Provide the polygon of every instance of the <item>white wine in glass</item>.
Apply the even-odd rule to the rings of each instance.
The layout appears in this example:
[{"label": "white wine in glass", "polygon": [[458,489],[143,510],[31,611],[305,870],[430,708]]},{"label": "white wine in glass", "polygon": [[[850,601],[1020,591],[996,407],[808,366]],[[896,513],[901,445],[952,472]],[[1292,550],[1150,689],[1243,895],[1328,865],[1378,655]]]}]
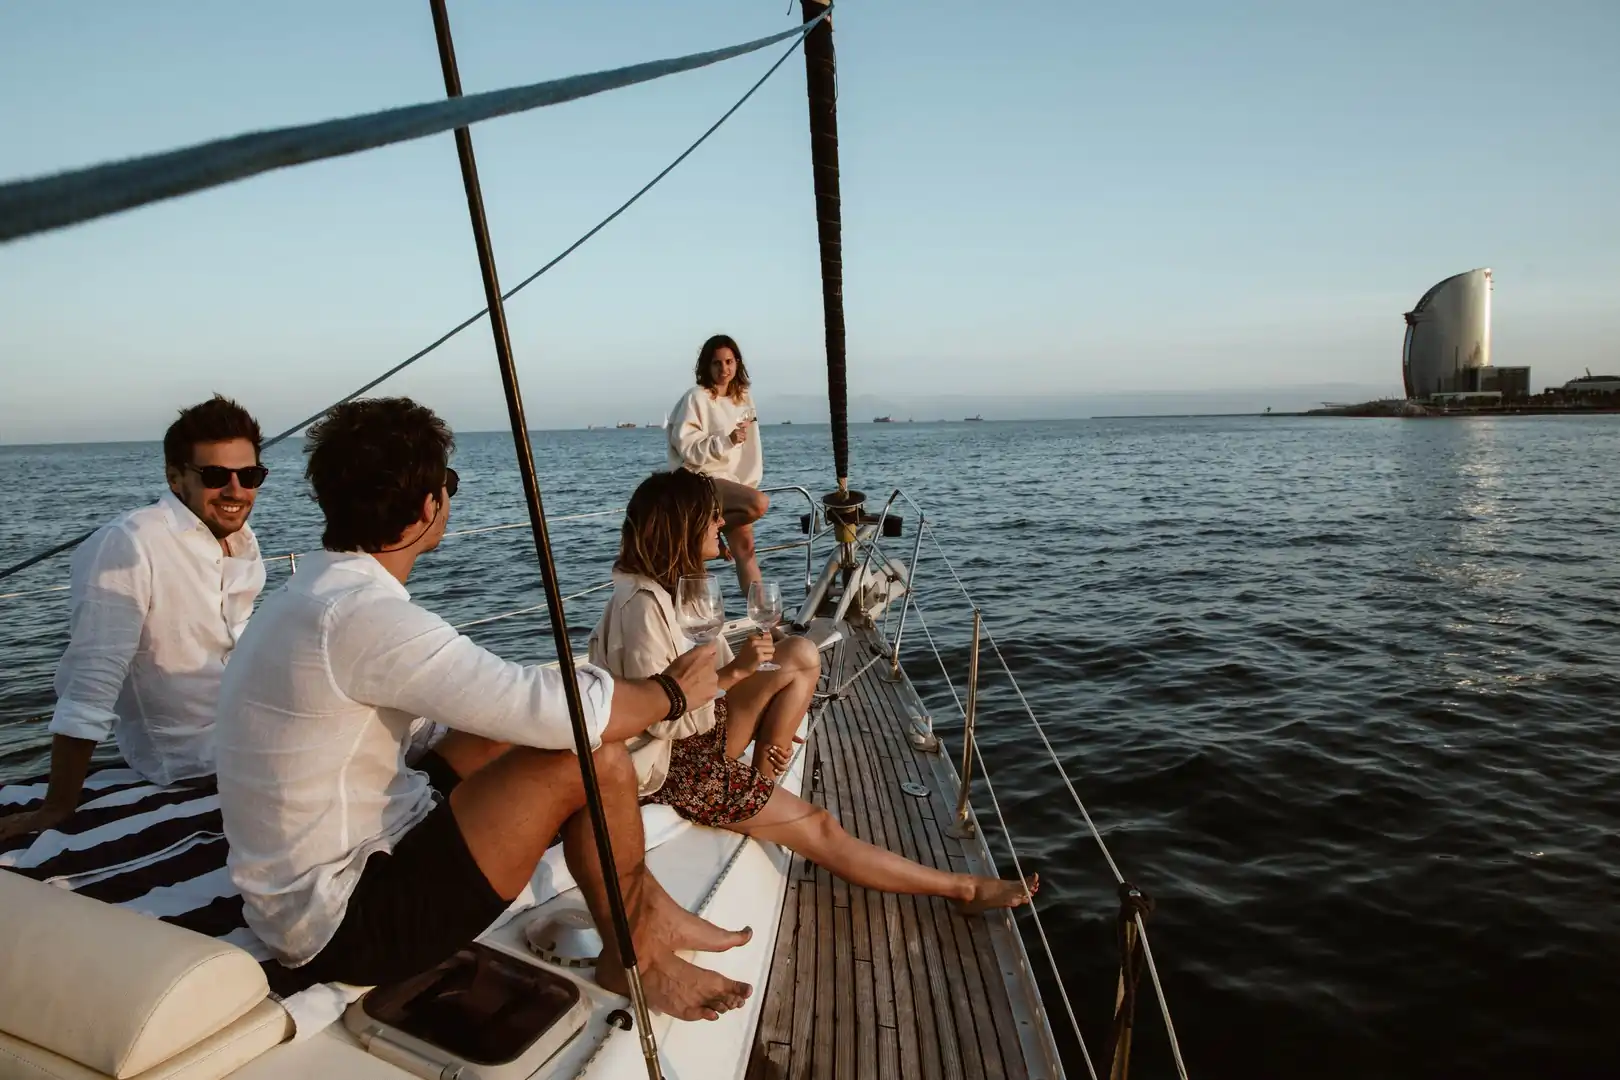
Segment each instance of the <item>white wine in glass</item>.
[{"label": "white wine in glass", "polygon": [[[750,586],[748,596],[748,616],[753,623],[768,633],[780,622],[783,614],[783,605],[780,587],[774,583],[755,581]],[[780,670],[780,665],[768,661],[759,665],[759,671],[773,671]]]},{"label": "white wine in glass", "polygon": [[706,576],[687,576],[680,578],[677,585],[676,606],[677,617],[684,634],[700,645],[714,641],[724,624],[724,603],[718,578]]}]

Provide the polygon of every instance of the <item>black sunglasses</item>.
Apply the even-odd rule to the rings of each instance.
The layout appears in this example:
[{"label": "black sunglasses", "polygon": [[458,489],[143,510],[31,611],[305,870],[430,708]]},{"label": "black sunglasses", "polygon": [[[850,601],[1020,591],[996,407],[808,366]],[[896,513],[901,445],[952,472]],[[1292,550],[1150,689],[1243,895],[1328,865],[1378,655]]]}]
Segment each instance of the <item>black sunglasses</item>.
[{"label": "black sunglasses", "polygon": [[199,466],[188,463],[187,468],[195,472],[199,477],[204,487],[208,489],[220,489],[226,487],[234,474],[241,487],[248,489],[257,489],[264,483],[268,475],[269,470],[261,464],[234,469],[216,465]]},{"label": "black sunglasses", "polygon": [[454,497],[458,491],[459,485],[459,476],[456,470],[447,467],[445,480],[443,486],[448,497]]}]

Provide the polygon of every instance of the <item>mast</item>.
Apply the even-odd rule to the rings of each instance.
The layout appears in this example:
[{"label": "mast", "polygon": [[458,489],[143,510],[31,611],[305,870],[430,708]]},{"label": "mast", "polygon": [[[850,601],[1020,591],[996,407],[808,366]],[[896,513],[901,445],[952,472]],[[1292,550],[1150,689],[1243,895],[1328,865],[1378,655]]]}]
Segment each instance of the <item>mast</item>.
[{"label": "mast", "polygon": [[[624,964],[648,1076],[660,1080],[662,1075],[613,854],[587,730],[574,661],[518,382],[469,129],[460,127],[454,133],[483,282],[494,344],[506,399],[514,445],[549,612],[589,814],[621,960]],[[429,0],[448,97],[459,97],[462,93],[445,0]]]},{"label": "mast", "polygon": [[[820,258],[828,384],[828,396],[837,490],[822,498],[841,547],[846,575],[853,570],[855,540],[865,495],[849,490],[849,471],[845,323],[842,295],[841,225],[836,105],[837,85],[831,16],[807,33],[804,44],[812,160]],[[830,0],[802,0],[803,21],[810,22],[825,14]]]},{"label": "mast", "polygon": [[[820,257],[829,402],[836,478],[840,492],[848,489],[848,440],[845,327],[842,293],[841,222],[836,106],[836,65],[830,16],[806,35],[804,47],[806,66],[812,161]],[[807,23],[822,15],[829,6],[827,0],[802,0],[803,19]]]}]

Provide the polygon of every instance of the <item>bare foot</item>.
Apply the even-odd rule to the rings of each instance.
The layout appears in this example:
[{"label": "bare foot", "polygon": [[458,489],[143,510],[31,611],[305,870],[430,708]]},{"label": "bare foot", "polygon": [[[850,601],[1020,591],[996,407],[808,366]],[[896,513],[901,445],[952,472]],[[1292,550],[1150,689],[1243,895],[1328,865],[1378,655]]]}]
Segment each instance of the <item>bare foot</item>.
[{"label": "bare foot", "polygon": [[1039,874],[1033,874],[1024,882],[983,877],[974,877],[972,898],[958,902],[958,909],[965,915],[975,915],[991,909],[1014,908],[1026,904],[1039,887]]},{"label": "bare foot", "polygon": [[649,874],[641,914],[637,920],[633,936],[638,953],[655,956],[687,949],[705,952],[722,952],[746,944],[754,935],[750,926],[737,931],[724,929],[694,913],[688,911],[676,901]]},{"label": "bare foot", "polygon": [[[687,1021],[718,1019],[720,1014],[742,1006],[751,994],[751,986],[730,979],[718,973],[691,964],[669,953],[643,966],[641,977],[643,989],[650,1009]],[[611,992],[628,995],[628,980],[624,969],[603,967],[596,972],[598,983]]]},{"label": "bare foot", "polygon": [[654,917],[661,924],[662,938],[672,950],[689,949],[704,952],[719,953],[744,945],[751,940],[753,933],[751,926],[735,931],[725,929],[687,910],[665,894],[666,905],[662,905]]}]

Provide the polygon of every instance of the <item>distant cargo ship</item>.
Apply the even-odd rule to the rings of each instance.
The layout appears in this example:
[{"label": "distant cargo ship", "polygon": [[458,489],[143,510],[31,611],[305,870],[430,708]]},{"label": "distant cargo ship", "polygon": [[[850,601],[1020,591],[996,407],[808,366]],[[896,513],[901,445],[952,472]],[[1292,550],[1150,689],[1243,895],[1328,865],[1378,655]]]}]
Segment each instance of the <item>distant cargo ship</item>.
[{"label": "distant cargo ship", "polygon": [[875,417],[873,423],[892,423],[893,421],[892,416],[885,416]]},{"label": "distant cargo ship", "polygon": [[975,415],[967,418],[966,417],[964,422],[982,422],[983,419],[982,415]]},{"label": "distant cargo ship", "polygon": [[633,422],[620,422],[615,426],[619,429],[636,429],[639,425]]}]

